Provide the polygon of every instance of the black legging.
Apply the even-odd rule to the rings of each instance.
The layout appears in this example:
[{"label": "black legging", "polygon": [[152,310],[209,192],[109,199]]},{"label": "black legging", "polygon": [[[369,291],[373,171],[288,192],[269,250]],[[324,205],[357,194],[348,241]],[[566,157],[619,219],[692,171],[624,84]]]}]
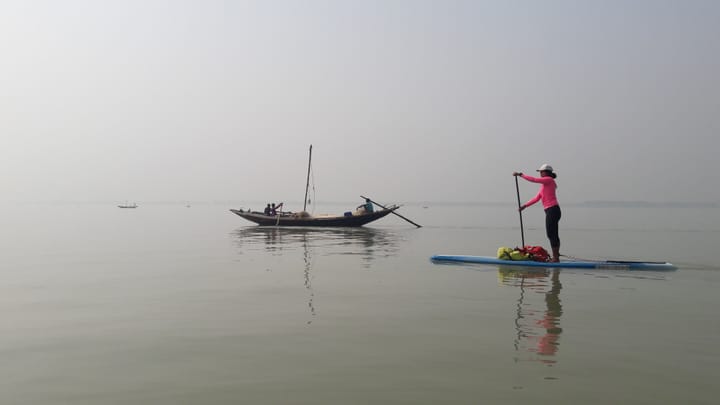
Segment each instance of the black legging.
[{"label": "black legging", "polygon": [[551,247],[560,247],[560,241],[558,233],[558,228],[559,221],[561,217],[561,212],[560,207],[558,205],[545,209],[546,217],[546,232],[547,236],[550,241]]}]

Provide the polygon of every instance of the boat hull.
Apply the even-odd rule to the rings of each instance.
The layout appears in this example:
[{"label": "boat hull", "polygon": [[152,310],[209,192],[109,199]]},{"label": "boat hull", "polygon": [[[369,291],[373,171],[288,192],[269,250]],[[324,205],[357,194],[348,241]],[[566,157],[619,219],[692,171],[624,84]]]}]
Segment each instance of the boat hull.
[{"label": "boat hull", "polygon": [[435,255],[431,257],[431,261],[435,262],[462,263],[472,263],[494,265],[518,267],[561,268],[590,269],[625,270],[638,270],[661,271],[677,270],[677,267],[670,263],[664,262],[617,261],[572,261],[550,262],[522,261],[518,261],[498,259],[494,257],[461,255]]},{"label": "boat hull", "polygon": [[366,214],[347,216],[322,216],[318,217],[287,214],[272,216],[257,212],[231,209],[230,211],[247,220],[255,223],[261,226],[289,226],[312,227],[358,227],[379,219],[384,217],[398,208],[394,207],[393,208],[381,210]]}]

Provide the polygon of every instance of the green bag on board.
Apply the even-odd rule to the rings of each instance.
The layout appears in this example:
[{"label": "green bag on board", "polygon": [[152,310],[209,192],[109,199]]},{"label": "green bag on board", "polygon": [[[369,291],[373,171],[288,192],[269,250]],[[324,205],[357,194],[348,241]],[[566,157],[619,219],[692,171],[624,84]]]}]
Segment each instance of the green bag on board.
[{"label": "green bag on board", "polygon": [[529,255],[517,249],[513,249],[508,247],[499,247],[497,253],[497,258],[503,260],[517,260],[515,261],[524,260],[529,260]]}]

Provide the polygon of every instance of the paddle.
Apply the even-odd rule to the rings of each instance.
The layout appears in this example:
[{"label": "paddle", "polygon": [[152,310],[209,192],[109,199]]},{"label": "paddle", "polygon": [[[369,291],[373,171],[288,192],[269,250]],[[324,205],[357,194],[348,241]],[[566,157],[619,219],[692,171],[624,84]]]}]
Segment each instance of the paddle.
[{"label": "paddle", "polygon": [[[393,210],[391,213],[397,216],[414,225],[419,228],[422,226],[418,224],[399,214]],[[362,196],[359,196],[362,198],[369,201],[374,204],[384,209],[388,209],[388,208],[366,197]]]},{"label": "paddle", "polygon": [[521,206],[522,208],[520,197],[518,181],[518,176],[515,176],[516,190],[517,193],[518,209],[520,221],[521,234],[522,246],[523,247],[525,246],[524,237],[523,222],[522,217],[522,213]]}]

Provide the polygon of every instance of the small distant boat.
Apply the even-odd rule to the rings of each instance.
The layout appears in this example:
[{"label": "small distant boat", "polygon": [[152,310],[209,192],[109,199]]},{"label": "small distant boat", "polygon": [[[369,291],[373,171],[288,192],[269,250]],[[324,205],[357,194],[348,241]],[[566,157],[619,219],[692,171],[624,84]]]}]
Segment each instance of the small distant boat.
[{"label": "small distant boat", "polygon": [[312,144],[309,150],[308,174],[307,180],[303,211],[295,213],[289,212],[279,212],[274,215],[269,215],[262,212],[239,209],[230,209],[231,212],[249,221],[254,222],[261,226],[290,226],[313,227],[358,227],[382,218],[401,207],[394,205],[385,207],[378,204],[383,209],[371,212],[360,209],[353,212],[346,212],[342,215],[312,215],[306,211],[308,199],[307,196],[310,180],[310,176],[312,152]]},{"label": "small distant boat", "polygon": [[119,208],[136,208],[139,206],[135,203],[131,204],[126,204],[128,203],[124,204],[118,205]]}]

